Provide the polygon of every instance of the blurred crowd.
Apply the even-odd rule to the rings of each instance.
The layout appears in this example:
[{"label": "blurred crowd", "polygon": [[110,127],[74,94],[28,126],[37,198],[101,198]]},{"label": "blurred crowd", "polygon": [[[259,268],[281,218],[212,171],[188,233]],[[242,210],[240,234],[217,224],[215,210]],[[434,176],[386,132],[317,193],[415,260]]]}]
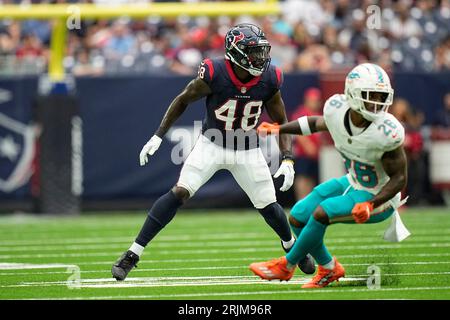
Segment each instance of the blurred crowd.
[{"label": "blurred crowd", "polygon": [[[124,73],[195,74],[198,63],[205,57],[223,56],[223,38],[229,27],[242,22],[249,22],[262,26],[272,46],[271,51],[272,62],[283,68],[284,72],[309,71],[326,71],[349,67],[368,61],[377,63],[389,70],[411,70],[428,72],[450,70],[450,0],[383,0],[379,1],[363,0],[281,0],[282,12],[279,16],[268,16],[257,18],[244,15],[235,18],[222,16],[216,18],[179,16],[173,19],[155,17],[139,20],[124,17],[112,20],[82,20],[80,27],[69,32],[66,48],[65,69],[77,75],[91,75]],[[44,71],[48,62],[52,22],[43,20],[1,20],[0,25],[0,73],[38,73]],[[0,4],[15,3],[100,3],[105,4],[147,2],[146,0],[43,1],[25,0],[0,0]]]}]

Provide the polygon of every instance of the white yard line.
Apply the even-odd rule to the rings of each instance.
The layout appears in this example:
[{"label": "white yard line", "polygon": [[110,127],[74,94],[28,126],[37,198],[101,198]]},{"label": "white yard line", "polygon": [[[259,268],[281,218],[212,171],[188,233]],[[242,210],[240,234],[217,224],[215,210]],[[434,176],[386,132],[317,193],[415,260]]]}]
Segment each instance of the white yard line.
[{"label": "white yard line", "polygon": [[45,269],[64,268],[73,266],[75,265],[63,264],[41,264],[21,263],[0,263],[0,270],[15,270],[36,269]]},{"label": "white yard line", "polygon": [[[11,252],[24,251],[28,252],[39,251],[77,250],[119,249],[124,248],[128,243],[115,243],[80,244],[69,244],[57,243],[50,245],[39,245],[31,246],[27,245],[15,246],[0,245],[0,252]],[[249,240],[245,241],[239,240],[231,240],[226,241],[207,241],[207,247],[220,247],[243,246],[271,246],[278,241],[276,240]],[[204,247],[206,242],[200,241],[187,241],[175,243],[158,241],[150,245],[154,248],[170,248],[175,246],[178,247],[189,248]],[[346,243],[371,244],[382,239],[352,239],[336,238],[334,239],[325,239],[328,244]],[[424,237],[418,236],[414,238],[414,242],[419,242],[423,243],[441,241],[450,241],[450,237]],[[411,244],[410,240],[407,244]]]},{"label": "white yard line", "polygon": [[[87,250],[110,249],[123,249],[125,244],[93,244],[73,245],[69,245],[57,245],[34,247],[27,246],[13,247],[0,247],[0,252],[16,252],[24,251],[28,252],[41,251],[52,251]],[[207,247],[233,247],[268,246],[272,246],[278,243],[277,240],[254,240],[250,241],[207,241]],[[170,248],[174,247],[181,248],[200,248],[205,247],[205,242],[179,242],[175,244],[173,243],[157,242],[151,244],[152,248]],[[380,241],[379,239],[362,241],[358,239],[354,239],[351,241],[344,239],[332,239],[325,242],[334,244],[341,243],[357,243],[361,245],[368,244],[372,244],[376,241]],[[420,242],[425,243],[439,241],[450,241],[450,237],[433,237],[432,239],[422,240]],[[418,242],[419,242],[419,239],[414,239]],[[408,244],[412,244],[410,241]]]},{"label": "white yard line", "polygon": [[[188,250],[184,249],[180,250],[158,250],[157,255],[180,255],[203,254],[213,254],[236,253],[268,252],[278,252],[281,250],[277,247],[265,248],[253,248],[240,248],[208,249]],[[445,248],[450,247],[450,243],[438,243],[416,244],[400,243],[402,244],[383,244],[351,246],[342,245],[334,246],[326,246],[331,250],[358,250],[381,249],[400,249],[423,248]],[[70,253],[48,254],[18,254],[0,255],[0,259],[29,258],[51,258],[74,257],[85,257],[108,256],[114,256],[123,252],[116,251],[118,252],[102,252],[80,253]]]},{"label": "white yard line", "polygon": [[[435,291],[450,290],[450,286],[444,286],[440,287],[415,287],[393,288],[383,288],[377,289],[357,288],[347,289],[333,288],[329,287],[329,288],[309,290],[303,289],[284,291],[275,290],[269,291],[247,291],[225,292],[194,293],[188,294],[164,294],[142,295],[125,295],[103,296],[79,297],[44,298],[45,300],[49,299],[54,300],[99,300],[122,299],[162,299],[181,298],[210,297],[222,297],[220,296],[228,297],[254,295],[269,295],[274,294],[278,295],[283,294],[290,296],[293,294],[305,294],[307,295],[316,293],[349,293],[358,292],[362,293],[391,292],[414,291]],[[35,301],[40,299],[31,299]]]},{"label": "white yard line", "polygon": [[[207,263],[212,262],[235,261],[240,261],[247,260],[251,262],[256,261],[262,261],[270,259],[272,257],[264,256],[258,256],[256,257],[226,258],[211,258],[177,259],[153,259],[146,260],[144,259],[140,260],[140,263],[180,263],[201,262],[205,262]],[[390,258],[395,259],[399,257],[437,257],[450,256],[450,253],[420,253],[416,254],[396,254],[395,257],[388,254],[366,254],[344,255],[339,255],[338,257],[343,259],[347,258],[356,259],[379,258]],[[108,265],[112,264],[112,261],[109,260],[105,261],[100,261],[78,262],[73,262],[79,265]]]},{"label": "white yard line", "polygon": [[[90,243],[94,244],[103,243],[127,243],[134,240],[134,235],[117,237],[118,236],[90,237],[68,238],[66,233],[65,237],[57,238],[42,238],[31,240],[22,240],[0,239],[0,246],[20,246],[24,245],[29,246],[50,245],[81,244]],[[206,233],[171,235],[160,235],[157,239],[158,242],[169,241],[186,241],[232,239],[266,239],[273,238],[272,234],[259,233],[255,232],[230,232],[226,233]],[[333,241],[337,239],[347,239],[341,241],[356,242],[363,240],[371,240],[376,241],[382,238],[382,234],[372,233],[374,234],[362,234],[357,232],[353,232],[349,235],[342,234],[336,235],[331,235],[325,239],[328,241]],[[439,235],[450,236],[450,229],[444,229],[436,233],[437,230],[433,230],[433,234],[426,230],[419,230],[413,232],[411,239],[419,238],[434,238]]]},{"label": "white yard line", "polygon": [[[251,278],[247,276],[228,276],[227,278],[223,277],[218,278],[214,277],[189,277],[188,279],[181,277],[155,277],[131,278],[123,282],[118,282],[110,278],[88,279],[80,279],[80,288],[112,288],[135,287],[149,287],[200,286],[213,286],[236,285],[262,285],[273,284],[294,285],[306,283],[311,278],[295,278],[289,282],[271,281],[265,281],[261,280],[255,276]],[[13,285],[0,285],[0,288],[35,287],[68,286],[68,281],[42,281],[38,282],[23,282]],[[383,276],[432,276],[450,275],[450,272],[414,272],[408,273],[383,274]],[[341,281],[362,281],[366,280],[367,275],[353,275],[354,278],[345,278],[339,280]]]},{"label": "white yard line", "polygon": [[[11,246],[30,245],[55,244],[52,242],[57,242],[62,245],[66,244],[101,243],[106,243],[104,242],[112,243],[118,242],[120,243],[133,241],[136,236],[121,237],[94,237],[72,238],[52,238],[40,239],[32,241],[28,240],[6,240],[4,241],[0,240],[0,246]],[[256,239],[267,238],[267,235],[260,233],[249,232],[247,233],[214,233],[194,235],[187,234],[179,235],[162,235],[157,237],[158,241],[179,241],[206,240],[229,239],[243,238],[244,239]]]},{"label": "white yard line", "polygon": [[[255,276],[214,276],[208,277],[201,276],[197,277],[153,277],[129,278],[125,281],[119,282],[111,278],[87,279],[80,279],[80,288],[113,288],[136,287],[155,287],[198,286],[251,285],[295,285],[307,283],[311,278],[301,278],[293,279],[289,282],[276,280],[272,281],[264,281]],[[67,281],[44,281],[40,282],[22,282],[16,285],[0,285],[0,288],[29,287],[40,287],[63,286],[68,285]],[[364,281],[366,278],[345,278],[341,281]]]},{"label": "white yard line", "polygon": [[123,251],[118,251],[116,252],[106,252],[84,253],[71,253],[49,254],[36,254],[6,255],[0,255],[0,259],[4,259],[25,258],[55,258],[76,257],[91,257],[102,256],[109,257],[119,255],[123,253]]},{"label": "white yard line", "polygon": [[[149,272],[176,271],[206,270],[226,270],[241,269],[245,270],[248,269],[248,265],[239,265],[235,266],[219,266],[197,267],[166,268],[136,268],[132,273]],[[380,263],[373,263],[377,266],[406,265],[426,265],[424,266],[433,265],[450,265],[450,261],[429,262],[417,261],[413,261],[411,262],[402,262]],[[55,274],[67,274],[67,271],[50,271],[46,272],[6,272],[0,273],[0,276],[34,275]],[[14,270],[23,269],[36,269],[59,268],[66,268],[70,265],[37,265],[33,268],[34,264],[29,267],[19,267],[9,268]],[[92,270],[80,270],[81,274],[96,273],[110,273],[109,267],[108,269]],[[344,266],[370,266],[372,263],[344,263]],[[10,270],[7,268],[3,269],[0,262],[0,270]]]}]

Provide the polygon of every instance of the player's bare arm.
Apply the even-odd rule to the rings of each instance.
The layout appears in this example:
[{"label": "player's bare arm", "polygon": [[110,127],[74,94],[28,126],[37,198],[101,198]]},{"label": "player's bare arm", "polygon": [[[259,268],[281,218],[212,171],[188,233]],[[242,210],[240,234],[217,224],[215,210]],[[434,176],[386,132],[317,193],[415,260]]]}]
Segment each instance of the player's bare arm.
[{"label": "player's bare arm", "polygon": [[[267,111],[271,119],[275,122],[279,124],[283,124],[288,122],[285,110],[284,102],[283,102],[280,91],[278,91],[266,104]],[[292,141],[291,137],[286,134],[280,134],[279,147],[283,155],[287,154],[291,155],[292,153],[291,149]]]},{"label": "player's bare arm", "polygon": [[186,109],[189,104],[202,98],[211,93],[211,90],[205,82],[199,78],[196,78],[191,81],[188,84],[178,96],[174,98],[164,116],[158,129],[148,142],[144,146],[141,151],[139,157],[141,166],[144,166],[148,161],[148,155],[153,155],[158,149],[162,141],[162,138],[167,132],[172,125],[181,115]]},{"label": "player's bare arm", "polygon": [[[292,143],[292,138],[287,134],[281,134],[279,140],[279,147],[282,155],[283,160],[279,168],[275,174],[274,173],[274,178],[278,178],[280,175],[284,175],[284,181],[282,187],[279,189],[284,192],[288,190],[293,185],[295,174],[293,166]],[[267,111],[271,119],[277,123],[283,124],[287,122],[287,118],[284,103],[282,99],[280,91],[278,91],[266,104]]]},{"label": "player's bare arm", "polygon": [[257,132],[269,134],[277,133],[284,134],[307,135],[318,132],[324,131],[328,131],[326,124],[322,116],[305,116],[302,120],[303,128],[301,127],[299,119],[281,125],[275,124],[270,124],[265,122],[260,125]]},{"label": "player's bare arm", "polygon": [[306,135],[318,132],[324,131],[328,131],[326,124],[322,116],[307,116],[309,117],[304,117],[307,122],[309,128],[309,132],[304,132],[308,129],[302,129],[298,120],[292,121],[288,123],[281,125],[279,130],[280,134],[286,133],[289,134]]},{"label": "player's bare arm", "polygon": [[384,169],[386,173],[390,178],[388,182],[372,200],[374,208],[379,206],[392,198],[406,186],[407,180],[407,161],[403,146],[401,146],[392,151],[384,153],[382,160],[382,164]]},{"label": "player's bare arm", "polygon": [[158,129],[155,133],[158,137],[162,138],[167,132],[175,121],[179,118],[186,109],[189,104],[198,100],[210,94],[211,90],[208,85],[204,81],[199,78],[196,78],[191,81],[188,84],[184,89],[178,96],[174,98],[164,116]]},{"label": "player's bare arm", "polygon": [[407,180],[407,161],[403,146],[401,146],[391,151],[384,153],[382,160],[383,169],[389,177],[389,180],[375,196],[372,200],[365,202],[356,204],[352,211],[352,215],[357,223],[363,223],[368,220],[373,209],[390,200],[406,186]]}]

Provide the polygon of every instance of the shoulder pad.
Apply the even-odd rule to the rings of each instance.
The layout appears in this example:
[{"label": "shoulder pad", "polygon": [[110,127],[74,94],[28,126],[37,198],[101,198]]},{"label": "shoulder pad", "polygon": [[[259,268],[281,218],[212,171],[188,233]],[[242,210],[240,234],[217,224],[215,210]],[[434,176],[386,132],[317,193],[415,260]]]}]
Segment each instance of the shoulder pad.
[{"label": "shoulder pad", "polygon": [[271,88],[275,88],[278,90],[282,87],[284,80],[284,75],[281,69],[281,68],[278,67],[274,65],[270,65],[268,69],[263,73],[263,75]]},{"label": "shoulder pad", "polygon": [[281,68],[275,66],[274,68],[275,74],[276,87],[279,89],[282,87],[284,80],[284,75],[282,70],[281,69]]},{"label": "shoulder pad", "polygon": [[405,131],[403,125],[391,114],[387,113],[382,119],[376,121],[375,125],[376,124],[378,131],[380,139],[382,142],[382,147],[383,151],[391,151],[397,148],[403,144],[405,139]]},{"label": "shoulder pad", "polygon": [[340,94],[334,94],[334,95],[327,99],[324,105],[324,109],[323,111],[324,115],[328,114],[329,115],[342,108],[345,104],[345,96]]},{"label": "shoulder pad", "polygon": [[200,64],[198,68],[198,77],[203,80],[207,83],[209,84],[213,81],[215,74],[214,61],[210,59],[204,59]]}]

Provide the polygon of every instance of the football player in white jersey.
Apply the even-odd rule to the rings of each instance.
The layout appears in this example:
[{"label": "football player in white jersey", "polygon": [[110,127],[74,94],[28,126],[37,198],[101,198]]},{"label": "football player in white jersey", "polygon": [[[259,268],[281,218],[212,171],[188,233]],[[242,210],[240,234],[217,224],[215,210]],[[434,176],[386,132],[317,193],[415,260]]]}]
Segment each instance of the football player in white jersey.
[{"label": "football player in white jersey", "polygon": [[405,187],[407,179],[407,161],[403,147],[404,129],[397,119],[386,111],[393,101],[393,92],[388,75],[382,68],[374,64],[366,63],[357,66],[347,76],[345,82],[345,94],[336,94],[329,98],[325,103],[323,116],[302,117],[297,120],[281,125],[264,123],[258,128],[259,134],[293,134],[308,135],[321,131],[330,131],[336,148],[343,157],[348,174],[340,178],[329,180],[315,187],[311,193],[292,208],[289,221],[297,237],[295,245],[287,255],[270,261],[250,264],[250,269],[261,278],[269,280],[273,279],[288,280],[293,276],[297,262],[310,252],[319,265],[317,275],[301,288],[322,288],[346,275],[344,268],[328,251],[323,241],[327,226],[336,223],[375,223],[388,219],[400,205],[400,191]]}]

